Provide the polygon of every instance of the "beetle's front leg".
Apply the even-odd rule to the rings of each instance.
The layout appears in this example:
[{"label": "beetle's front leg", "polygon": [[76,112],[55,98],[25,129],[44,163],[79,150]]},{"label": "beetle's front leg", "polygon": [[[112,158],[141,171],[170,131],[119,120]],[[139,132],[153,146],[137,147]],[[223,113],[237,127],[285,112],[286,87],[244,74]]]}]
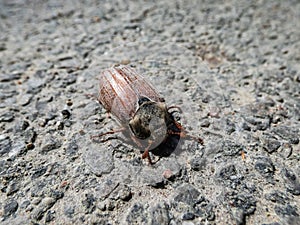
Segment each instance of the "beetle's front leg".
[{"label": "beetle's front leg", "polygon": [[167,108],[168,112],[170,109],[176,109],[181,113],[182,113],[182,109],[178,106],[174,105]]},{"label": "beetle's front leg", "polygon": [[143,148],[143,146],[138,139],[139,138],[134,137],[136,136],[131,135],[130,136],[132,140],[137,146],[141,148],[142,146]]},{"label": "beetle's front leg", "polygon": [[202,145],[204,144],[204,143],[203,139],[199,138],[189,134],[183,127],[181,124],[176,121],[174,121],[175,123],[176,129],[177,127],[180,131],[179,132],[171,130],[168,130],[168,134],[170,134],[177,135],[183,138],[188,138],[192,139],[196,141]]},{"label": "beetle's front leg", "polygon": [[98,135],[94,135],[90,137],[92,139],[97,138],[101,138],[99,137],[105,136],[109,134],[114,134],[115,133],[122,132],[127,129],[124,127],[120,127],[122,128],[112,130]]},{"label": "beetle's front leg", "polygon": [[149,151],[149,150],[151,146],[153,141],[149,141],[148,145],[143,154],[142,155],[142,159],[148,158],[148,161],[151,166],[153,163],[150,156]]}]

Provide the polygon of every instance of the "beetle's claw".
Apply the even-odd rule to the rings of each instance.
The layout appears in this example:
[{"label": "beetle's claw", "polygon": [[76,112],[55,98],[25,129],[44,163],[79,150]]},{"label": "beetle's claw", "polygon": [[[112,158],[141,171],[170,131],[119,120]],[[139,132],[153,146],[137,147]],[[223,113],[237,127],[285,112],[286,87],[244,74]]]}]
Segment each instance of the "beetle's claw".
[{"label": "beetle's claw", "polygon": [[149,141],[148,147],[147,147],[142,155],[142,159],[148,158],[148,161],[150,165],[153,165],[153,163],[150,156],[149,151],[149,149],[152,143],[152,141]]},{"label": "beetle's claw", "polygon": [[147,158],[150,165],[153,165],[153,163],[150,156],[148,148],[142,155],[142,159],[143,159]]}]

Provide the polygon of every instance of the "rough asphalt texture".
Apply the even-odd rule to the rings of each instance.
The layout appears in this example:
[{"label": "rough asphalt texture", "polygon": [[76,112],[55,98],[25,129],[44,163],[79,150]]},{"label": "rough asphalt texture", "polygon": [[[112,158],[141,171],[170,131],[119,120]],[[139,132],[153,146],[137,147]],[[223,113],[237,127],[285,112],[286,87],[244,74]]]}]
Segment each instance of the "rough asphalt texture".
[{"label": "rough asphalt texture", "polygon": [[[0,224],[227,224],[300,224],[300,164],[300,1],[179,1],[113,1],[83,1],[75,3],[71,1],[3,1],[0,6]],[[140,157],[142,150],[122,139],[122,134],[112,134],[105,143],[89,137],[119,126],[90,94],[97,95],[98,85],[97,78],[102,70],[116,63],[130,64],[143,74],[165,97],[168,105],[179,105],[183,113],[174,113],[190,133],[204,139],[204,147],[194,141],[181,139],[169,156],[161,157],[159,153],[151,154],[156,162],[152,167]]]}]

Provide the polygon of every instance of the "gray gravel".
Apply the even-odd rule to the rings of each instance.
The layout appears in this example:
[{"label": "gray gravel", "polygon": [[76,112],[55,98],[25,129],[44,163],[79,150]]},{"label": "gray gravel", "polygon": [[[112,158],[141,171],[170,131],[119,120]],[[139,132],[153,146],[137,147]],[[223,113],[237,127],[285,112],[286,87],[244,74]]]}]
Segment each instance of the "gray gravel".
[{"label": "gray gravel", "polygon": [[[258,224],[263,225],[300,224],[300,163],[300,4],[299,0],[281,1],[158,1],[121,1],[52,1],[0,1],[0,215],[0,224],[186,224]],[[98,78],[100,71],[117,63],[130,64],[143,74],[166,98],[167,105],[178,105],[183,112],[174,114],[191,134],[204,138],[204,147],[193,140],[177,140],[177,145],[171,145],[171,141],[151,154],[155,163],[152,167],[147,161],[141,159],[141,149],[134,145],[123,134],[112,134],[105,143],[89,137],[120,126],[114,119],[107,116],[105,111],[94,98],[98,91]]]}]

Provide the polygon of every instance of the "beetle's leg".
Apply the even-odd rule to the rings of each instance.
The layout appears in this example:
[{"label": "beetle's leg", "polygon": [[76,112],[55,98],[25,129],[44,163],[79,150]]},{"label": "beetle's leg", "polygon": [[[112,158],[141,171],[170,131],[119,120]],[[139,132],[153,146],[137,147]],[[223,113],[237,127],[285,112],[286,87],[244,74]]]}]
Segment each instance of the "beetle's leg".
[{"label": "beetle's leg", "polygon": [[192,139],[196,141],[202,145],[204,145],[204,142],[202,138],[191,135],[185,132],[185,134],[184,134],[186,138],[188,138]]},{"label": "beetle's leg", "polygon": [[183,138],[190,138],[198,142],[203,145],[204,143],[203,139],[194,136],[189,134],[188,133],[182,126],[181,124],[176,121],[173,122],[175,122],[175,126],[180,130],[179,132],[171,130],[168,130],[168,134],[178,135]]},{"label": "beetle's leg", "polygon": [[171,106],[167,108],[168,112],[169,110],[175,108],[176,110],[177,108],[179,112],[182,113],[182,109],[178,106],[174,105],[175,106]]},{"label": "beetle's leg", "polygon": [[91,139],[97,138],[110,134],[112,134],[124,131],[125,130],[127,129],[124,127],[121,128],[112,130],[98,135],[95,135],[91,136]]},{"label": "beetle's leg", "polygon": [[137,146],[142,147],[143,147],[139,140],[134,136],[132,135],[130,136],[133,141]]},{"label": "beetle's leg", "polygon": [[187,137],[186,136],[186,133],[182,131],[177,132],[177,131],[168,130],[167,133],[170,135],[177,135],[183,138]]},{"label": "beetle's leg", "polygon": [[169,130],[168,133],[169,134],[173,135],[177,135],[183,138],[188,138],[192,139],[196,141],[202,145],[204,144],[204,143],[203,139],[199,138],[189,134],[185,131],[176,132],[176,131]]},{"label": "beetle's leg", "polygon": [[174,121],[175,122],[175,126],[181,131],[185,130],[184,129],[183,126],[179,123],[180,122]]},{"label": "beetle's leg", "polygon": [[147,147],[142,155],[142,159],[148,158],[149,164],[152,165],[153,164],[149,153],[149,150],[152,144],[152,141],[149,141],[149,143]]}]

